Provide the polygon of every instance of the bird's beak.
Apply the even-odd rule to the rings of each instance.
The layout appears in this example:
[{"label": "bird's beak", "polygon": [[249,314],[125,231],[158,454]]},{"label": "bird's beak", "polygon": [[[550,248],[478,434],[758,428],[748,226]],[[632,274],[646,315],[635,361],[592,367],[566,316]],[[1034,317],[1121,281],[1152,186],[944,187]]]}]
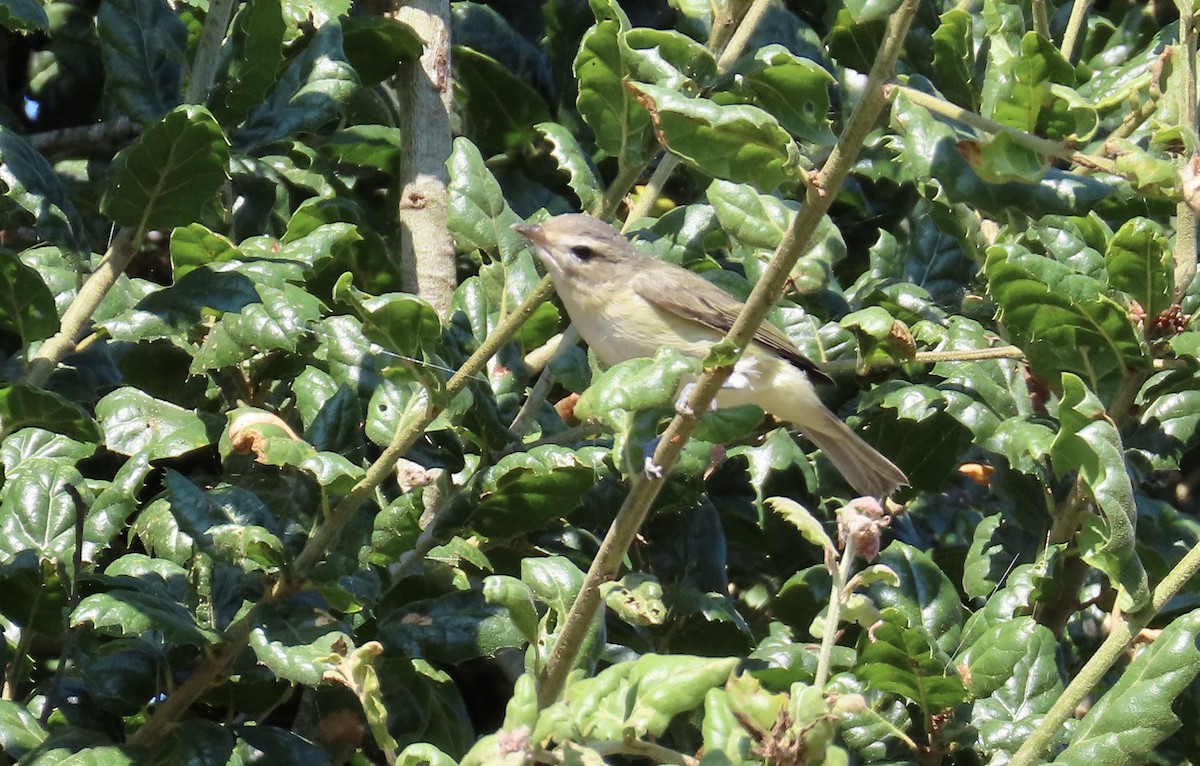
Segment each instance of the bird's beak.
[{"label": "bird's beak", "polygon": [[531,241],[536,247],[547,250],[549,249],[549,242],[541,226],[540,225],[519,223],[512,225],[511,228]]}]

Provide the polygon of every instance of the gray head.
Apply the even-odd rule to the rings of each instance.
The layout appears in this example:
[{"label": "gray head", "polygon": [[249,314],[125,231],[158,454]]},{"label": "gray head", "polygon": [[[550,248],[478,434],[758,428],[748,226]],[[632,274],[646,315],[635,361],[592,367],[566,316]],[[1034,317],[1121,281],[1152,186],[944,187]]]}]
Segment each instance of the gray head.
[{"label": "gray head", "polygon": [[564,214],[549,219],[539,225],[517,224],[512,227],[531,241],[537,253],[560,286],[564,279],[574,282],[581,279],[587,284],[594,286],[615,278],[635,267],[639,260],[647,257],[638,252],[614,227],[588,214]]}]

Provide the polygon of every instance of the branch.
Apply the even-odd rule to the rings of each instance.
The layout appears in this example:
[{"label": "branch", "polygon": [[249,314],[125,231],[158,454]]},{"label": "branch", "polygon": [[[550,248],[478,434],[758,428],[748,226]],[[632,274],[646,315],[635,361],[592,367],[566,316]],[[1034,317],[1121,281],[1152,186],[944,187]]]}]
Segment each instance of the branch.
[{"label": "branch", "polygon": [[1072,716],[1080,703],[1090,694],[1116,662],[1124,655],[1134,638],[1154,618],[1167,602],[1177,594],[1200,569],[1200,544],[1191,548],[1185,556],[1155,588],[1149,605],[1140,612],[1130,615],[1115,615],[1111,632],[1096,652],[1057,699],[1034,731],[1027,737],[1010,762],[1010,766],[1030,766],[1044,762],[1042,757],[1047,747],[1061,732],[1063,723]]},{"label": "branch", "polygon": [[401,162],[398,209],[401,265],[404,289],[425,299],[443,319],[449,315],[457,279],[453,241],[448,228],[449,197],[448,192],[449,174],[445,164],[452,151],[451,109],[449,0],[412,0],[390,15],[412,28],[422,40],[423,52],[419,59],[403,61],[396,79],[396,91],[399,98],[398,119],[404,143]]},{"label": "branch", "polygon": [[209,7],[199,39],[184,101],[191,104],[202,104],[206,102],[214,82],[220,59],[221,46],[226,36],[235,0],[210,0]]},{"label": "branch", "polygon": [[1073,64],[1075,63],[1077,42],[1080,38],[1086,24],[1087,13],[1094,0],[1075,0],[1072,9],[1061,47],[1060,52],[1065,59]]},{"label": "branch", "polygon": [[139,249],[144,237],[143,231],[131,236],[128,230],[118,230],[109,249],[95,270],[75,295],[60,321],[60,331],[45,341],[30,360],[21,381],[36,386],[43,386],[63,358],[74,351],[77,343],[82,339],[95,311]]},{"label": "branch", "polygon": [[[1177,45],[1181,55],[1173,56],[1173,62],[1177,68],[1177,76],[1170,79],[1178,103],[1179,127],[1190,147],[1196,146],[1197,124],[1196,75],[1195,66],[1197,51],[1197,33],[1194,0],[1176,0],[1180,15],[1179,30],[1180,40]],[[1177,204],[1176,242],[1174,256],[1175,297],[1180,299],[1193,281],[1197,270],[1196,214],[1184,200]],[[1182,153],[1179,159],[1180,169],[1185,177],[1196,151]]]},{"label": "branch", "polygon": [[906,86],[896,85],[899,90],[913,103],[934,113],[963,123],[974,128],[994,135],[1002,133],[1008,135],[1018,144],[1040,154],[1067,160],[1083,167],[1120,176],[1115,163],[1107,158],[1071,150],[1061,143],[1042,138],[983,117],[940,98]]},{"label": "branch", "polygon": [[[742,352],[782,290],[790,273],[836,196],[868,134],[885,105],[884,85],[891,77],[918,0],[906,0],[893,16],[859,102],[847,123],[846,128],[814,184],[808,185],[805,204],[794,218],[778,248],[724,341]],[[675,464],[697,424],[697,414],[705,411],[732,370],[731,366],[706,371],[697,382],[687,403],[691,414],[678,414],[666,429],[652,459],[662,472],[638,476],[600,547],[550,653],[549,659],[538,680],[538,705],[544,707],[560,697],[568,672],[574,667],[580,647],[600,604],[599,585],[614,578],[632,541],[664,483],[664,477]]]}]

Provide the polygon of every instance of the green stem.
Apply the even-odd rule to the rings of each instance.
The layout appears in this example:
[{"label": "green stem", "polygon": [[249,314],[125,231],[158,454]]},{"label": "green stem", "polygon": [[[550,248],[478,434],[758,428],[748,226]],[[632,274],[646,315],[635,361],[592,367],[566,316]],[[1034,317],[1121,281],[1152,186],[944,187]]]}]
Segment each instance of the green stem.
[{"label": "green stem", "polygon": [[1011,137],[1017,143],[1043,155],[1065,159],[1083,167],[1115,175],[1120,175],[1114,162],[1104,157],[1077,152],[1060,143],[1041,138],[981,116],[940,98],[906,86],[895,86],[913,103],[935,113],[963,123],[977,129],[994,135],[1002,133]]},{"label": "green stem", "polygon": [[[1179,127],[1192,151],[1182,153],[1179,159],[1180,171],[1185,171],[1196,155],[1197,116],[1196,83],[1197,30],[1194,4],[1193,0],[1176,0],[1180,15],[1180,40],[1177,46],[1178,55],[1172,58],[1177,73],[1170,80],[1179,108]],[[1181,298],[1195,277],[1197,265],[1196,214],[1187,203],[1182,201],[1177,204],[1176,243],[1173,255],[1174,263],[1175,295],[1177,300]]]},{"label": "green stem", "polygon": [[210,0],[209,6],[198,42],[185,97],[185,103],[196,104],[203,104],[207,99],[217,72],[221,46],[226,36],[235,0]]},{"label": "green stem", "polygon": [[1040,36],[1048,40],[1050,37],[1048,17],[1045,0],[1031,0],[1031,6],[1033,27],[1033,31]]},{"label": "green stem", "polygon": [[[886,102],[884,85],[889,81],[917,6],[917,0],[908,0],[894,13],[858,104],[815,183],[808,185],[805,203],[788,228],[778,248],[723,342],[740,351],[744,349],[783,289],[791,271],[831,205]],[[600,604],[599,585],[614,578],[624,556],[669,473],[697,425],[696,413],[706,411],[733,367],[724,367],[706,371],[695,384],[687,403],[689,410],[676,416],[667,427],[652,458],[657,471],[636,477],[602,544],[552,648],[545,668],[538,678],[538,702],[543,708],[560,697],[568,673],[576,664],[578,653]]]},{"label": "green stem", "polygon": [[821,690],[829,679],[833,649],[835,645],[842,606],[849,594],[844,592],[846,585],[850,579],[850,571],[856,556],[855,539],[852,535],[847,535],[839,566],[833,574],[830,600],[824,625],[824,629],[813,686]]},{"label": "green stem", "polygon": [[607,189],[598,204],[590,212],[595,216],[603,220],[612,220],[620,206],[621,202],[645,169],[645,162],[631,165],[619,160],[617,175]]},{"label": "green stem", "polygon": [[1085,29],[1087,14],[1094,0],[1075,0],[1064,35],[1060,51],[1063,57],[1072,63],[1075,63],[1077,42],[1081,39],[1081,32]]},{"label": "green stem", "polygon": [[1149,605],[1141,611],[1131,615],[1115,615],[1111,631],[1101,645],[1054,703],[1038,726],[1025,740],[1010,762],[1010,766],[1030,766],[1044,762],[1043,755],[1046,749],[1061,733],[1063,723],[1072,716],[1079,705],[1094,689],[1113,666],[1126,652],[1133,639],[1188,582],[1200,569],[1200,545],[1195,545],[1155,588]]}]

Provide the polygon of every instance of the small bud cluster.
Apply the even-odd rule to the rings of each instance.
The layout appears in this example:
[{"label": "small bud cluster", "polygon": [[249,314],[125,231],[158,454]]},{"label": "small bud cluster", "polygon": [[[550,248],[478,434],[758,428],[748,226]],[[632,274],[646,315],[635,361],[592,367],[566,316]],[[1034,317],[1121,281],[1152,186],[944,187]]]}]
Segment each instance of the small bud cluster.
[{"label": "small bud cluster", "polygon": [[1188,317],[1184,315],[1180,304],[1174,304],[1157,315],[1147,331],[1147,336],[1152,339],[1168,338],[1183,332],[1186,328],[1188,321]]}]

